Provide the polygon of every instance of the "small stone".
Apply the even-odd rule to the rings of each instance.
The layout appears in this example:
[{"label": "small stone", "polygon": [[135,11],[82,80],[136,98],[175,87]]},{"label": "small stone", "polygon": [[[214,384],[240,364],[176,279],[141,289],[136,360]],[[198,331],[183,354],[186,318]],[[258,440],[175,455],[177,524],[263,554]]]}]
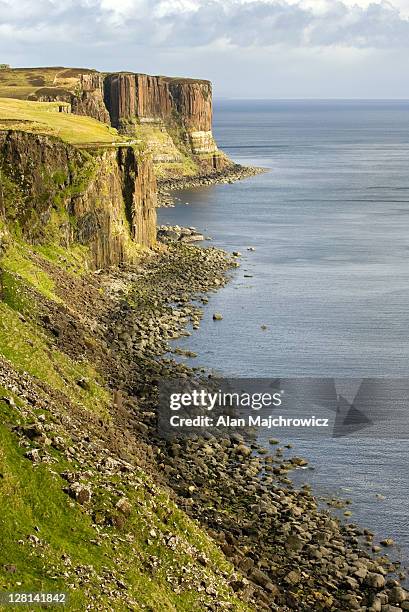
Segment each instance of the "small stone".
[{"label": "small stone", "polygon": [[14,399],[12,397],[4,396],[0,398],[0,401],[2,401],[6,403],[9,407],[13,408],[17,407],[16,406]]},{"label": "small stone", "polygon": [[367,575],[368,571],[366,567],[362,566],[355,571],[354,570],[354,575],[362,580],[364,580]]},{"label": "small stone", "polygon": [[217,313],[217,312],[213,314],[213,320],[218,321],[224,320],[223,319],[223,315],[221,313]]},{"label": "small stone", "polygon": [[406,590],[399,586],[395,586],[389,591],[388,595],[388,599],[390,603],[395,604],[399,604],[407,600],[408,598],[408,593]]},{"label": "small stone", "polygon": [[81,387],[83,389],[87,391],[89,391],[91,390],[91,386],[89,380],[85,378],[82,378],[77,381],[77,385]]},{"label": "small stone", "polygon": [[33,449],[31,450],[30,450],[25,453],[25,457],[29,459],[34,462],[38,462],[42,460],[41,459],[40,454],[38,449]]},{"label": "small stone", "polygon": [[286,582],[288,582],[290,584],[294,585],[298,584],[301,580],[301,576],[300,573],[294,570],[292,571],[290,571],[285,578]]},{"label": "small stone", "polygon": [[290,463],[297,466],[302,467],[308,465],[308,461],[305,459],[298,457],[293,457],[290,459]]},{"label": "small stone", "polygon": [[241,455],[244,456],[249,456],[251,453],[251,449],[247,446],[243,444],[239,444],[236,448],[236,453]]},{"label": "small stone", "polygon": [[249,577],[251,581],[260,586],[266,590],[273,592],[277,590],[277,587],[273,583],[269,577],[269,576],[259,569],[255,568],[251,573]]},{"label": "small stone", "polygon": [[376,573],[369,573],[366,577],[364,583],[371,588],[378,589],[382,589],[385,585],[385,579],[383,575]]},{"label": "small stone", "polygon": [[74,482],[68,489],[68,494],[80,504],[85,504],[90,502],[92,495],[91,490],[87,487],[78,482]]},{"label": "small stone", "polygon": [[127,499],[127,498],[123,497],[116,503],[116,507],[120,512],[126,516],[130,516],[132,509],[132,507],[130,503]]},{"label": "small stone", "polygon": [[382,600],[379,598],[374,598],[373,600],[370,608],[368,608],[369,612],[381,612],[382,608]]},{"label": "small stone", "polygon": [[394,545],[394,540],[391,538],[387,538],[381,541],[380,540],[380,544],[385,547],[389,547]]}]

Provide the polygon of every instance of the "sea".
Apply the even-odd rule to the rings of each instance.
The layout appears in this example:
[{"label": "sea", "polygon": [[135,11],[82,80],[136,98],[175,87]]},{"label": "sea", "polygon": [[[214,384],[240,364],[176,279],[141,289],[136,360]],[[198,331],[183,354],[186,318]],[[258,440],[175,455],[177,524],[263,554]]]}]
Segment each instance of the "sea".
[{"label": "sea", "polygon": [[[260,378],[354,380],[358,388],[363,380],[394,386],[393,380],[407,381],[401,407],[409,415],[409,252],[409,101],[321,100],[216,100],[214,107],[214,133],[219,146],[237,163],[264,167],[267,172],[233,184],[208,186],[176,192],[177,206],[159,210],[159,223],[195,227],[212,240],[202,244],[241,252],[240,265],[225,288],[211,295],[200,328],[176,345],[199,354],[192,364],[206,367],[225,377]],[[260,432],[260,438],[276,437],[294,447],[287,452],[308,458],[309,468],[292,472],[296,484],[310,483],[321,500],[333,496],[350,500],[351,521],[374,531],[377,541],[390,536],[398,545],[388,553],[409,567],[409,436],[398,433],[392,417],[383,421],[381,434],[308,437],[300,439],[288,432]],[[213,321],[214,312],[222,313],[223,321]]]}]

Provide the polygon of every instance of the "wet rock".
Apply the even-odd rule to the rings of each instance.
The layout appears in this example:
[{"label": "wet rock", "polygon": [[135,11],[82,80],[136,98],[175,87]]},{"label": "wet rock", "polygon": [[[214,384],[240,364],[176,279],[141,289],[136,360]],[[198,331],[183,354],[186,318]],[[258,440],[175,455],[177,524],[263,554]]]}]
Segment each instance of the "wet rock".
[{"label": "wet rock", "polygon": [[180,239],[181,242],[188,242],[186,243],[192,242],[203,241],[205,237],[201,234],[197,233],[192,233],[190,234],[186,234],[181,236]]},{"label": "wet rock", "polygon": [[235,449],[236,454],[241,455],[245,457],[247,457],[252,454],[250,453],[252,452],[250,448],[244,444],[239,444]]},{"label": "wet rock", "polygon": [[308,461],[306,459],[298,457],[294,457],[290,458],[290,463],[297,466],[298,467],[300,467],[308,465]]},{"label": "wet rock", "polygon": [[391,538],[387,538],[380,541],[380,544],[385,547],[389,547],[394,545],[394,540]]}]

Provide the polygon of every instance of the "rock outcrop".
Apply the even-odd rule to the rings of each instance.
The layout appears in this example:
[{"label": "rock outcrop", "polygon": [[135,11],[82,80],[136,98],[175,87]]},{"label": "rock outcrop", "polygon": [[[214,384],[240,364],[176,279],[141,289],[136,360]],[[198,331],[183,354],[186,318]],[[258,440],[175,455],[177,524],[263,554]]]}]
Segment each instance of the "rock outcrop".
[{"label": "rock outcrop", "polygon": [[[174,79],[166,77],[128,73],[108,74],[104,81],[104,88],[105,104],[109,111],[112,125],[120,129],[136,122],[149,122],[162,121],[167,124],[176,123],[185,129],[187,133],[201,132],[211,134],[212,126],[212,89],[210,81],[187,79]],[[213,140],[211,150],[215,150],[215,144]]]},{"label": "rock outcrop", "polygon": [[206,162],[210,169],[218,169],[227,164],[227,158],[219,152],[212,134],[212,87],[210,81],[187,79],[180,79],[129,73],[108,74],[104,81],[104,101],[110,115],[111,124],[125,134],[137,134],[139,124],[150,124],[167,128],[173,136],[173,141],[179,140],[179,147],[185,147],[202,162]]},{"label": "rock outcrop", "polygon": [[76,93],[71,97],[72,111],[77,114],[90,116],[105,123],[110,123],[110,116],[104,102],[103,93],[103,76],[98,73],[89,73],[80,75]]},{"label": "rock outcrop", "polygon": [[113,265],[132,260],[136,253],[136,244],[148,247],[154,245],[156,237],[156,182],[150,156],[143,152],[138,152],[131,146],[82,150],[69,145],[56,138],[11,130],[0,132],[0,178],[1,208],[8,223],[18,227],[25,239],[32,243],[58,242],[65,248],[76,242],[89,247],[91,258],[90,265],[95,268]]},{"label": "rock outcrop", "polygon": [[218,149],[212,133],[212,86],[209,81],[183,78],[174,78],[127,72],[109,73],[101,73],[84,69],[62,69],[55,77],[51,86],[42,87],[30,94],[29,99],[41,101],[60,101],[69,103],[73,113],[90,116],[100,121],[110,124],[124,134],[137,137],[148,143],[155,162],[171,172],[168,176],[191,175],[222,170],[231,165],[230,160]]}]

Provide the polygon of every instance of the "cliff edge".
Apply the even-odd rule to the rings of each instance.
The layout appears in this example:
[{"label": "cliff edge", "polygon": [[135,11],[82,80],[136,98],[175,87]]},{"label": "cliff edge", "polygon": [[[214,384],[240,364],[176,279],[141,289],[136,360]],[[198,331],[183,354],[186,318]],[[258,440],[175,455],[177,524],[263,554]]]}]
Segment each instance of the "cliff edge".
[{"label": "cliff edge", "polygon": [[0,220],[3,218],[12,234],[32,244],[41,246],[56,245],[64,249],[83,248],[88,268],[102,268],[136,260],[144,247],[154,247],[156,240],[156,203],[157,195],[156,178],[150,153],[141,145],[125,141],[113,130],[93,119],[57,112],[54,103],[33,103],[16,100],[0,100]]},{"label": "cliff edge", "polygon": [[212,86],[210,81],[149,75],[129,72],[106,73],[85,69],[50,68],[16,69],[9,68],[0,74],[0,96],[44,102],[60,101],[69,104],[72,113],[91,117],[115,127],[120,133],[145,141],[152,155],[158,177],[163,178],[190,176],[212,172],[219,172],[232,165],[231,161],[218,149],[212,133]]}]

